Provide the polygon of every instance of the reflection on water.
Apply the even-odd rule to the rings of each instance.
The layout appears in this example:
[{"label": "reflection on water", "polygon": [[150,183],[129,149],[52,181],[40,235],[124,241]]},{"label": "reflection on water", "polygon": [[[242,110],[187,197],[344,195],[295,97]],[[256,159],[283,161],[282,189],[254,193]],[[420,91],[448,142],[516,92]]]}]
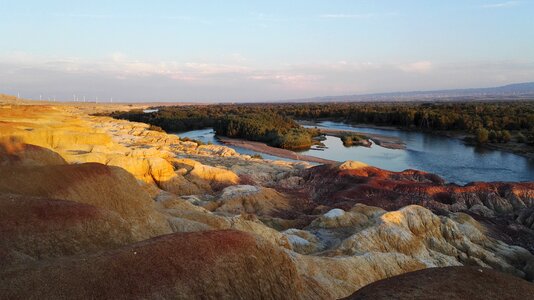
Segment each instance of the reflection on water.
[{"label": "reflection on water", "polygon": [[398,137],[406,143],[406,149],[389,149],[373,144],[371,148],[361,147],[345,148],[339,138],[328,136],[323,143],[329,148],[324,151],[309,150],[302,153],[328,159],[341,161],[346,160],[358,160],[385,169],[396,171],[407,169],[417,169],[440,175],[448,181],[463,184],[473,181],[534,181],[534,162],[526,158],[510,153],[465,145],[461,140],[423,133],[362,127],[356,128],[346,124],[329,121],[318,123],[317,127],[322,128],[355,130],[364,133],[372,133]]}]

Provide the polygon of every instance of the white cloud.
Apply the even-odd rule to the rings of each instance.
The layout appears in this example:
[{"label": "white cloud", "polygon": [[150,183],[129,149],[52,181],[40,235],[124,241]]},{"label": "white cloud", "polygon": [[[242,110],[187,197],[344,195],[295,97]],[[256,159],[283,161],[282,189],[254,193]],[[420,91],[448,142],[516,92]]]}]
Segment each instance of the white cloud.
[{"label": "white cloud", "polygon": [[398,13],[393,12],[390,12],[386,13],[374,13],[354,14],[324,14],[319,16],[320,18],[329,19],[366,19],[380,17],[396,16]]},{"label": "white cloud", "polygon": [[407,62],[361,62],[346,60],[303,64],[259,65],[238,55],[234,60],[232,55],[221,58],[222,62],[196,61],[183,62],[175,61],[152,61],[135,59],[121,53],[115,53],[107,57],[92,61],[75,58],[39,57],[18,53],[8,56],[0,55],[0,93],[21,93],[27,96],[51,95],[70,100],[73,94],[113,98],[125,101],[171,101],[262,101],[320,96],[364,93],[487,86],[511,82],[532,81],[534,77],[534,62],[514,61],[445,64],[426,60]]},{"label": "white cloud", "polygon": [[62,18],[74,18],[93,19],[108,19],[116,17],[116,16],[109,14],[80,14],[70,13],[68,14],[52,14],[52,16]]},{"label": "white cloud", "polygon": [[400,64],[399,63],[398,68],[405,72],[409,72],[409,73],[413,72],[418,73],[426,73],[432,70],[433,66],[432,62],[428,61],[419,61],[417,62],[406,64]]},{"label": "white cloud", "polygon": [[482,5],[483,8],[504,8],[516,6],[520,4],[520,1],[505,1],[507,2],[493,3]]}]

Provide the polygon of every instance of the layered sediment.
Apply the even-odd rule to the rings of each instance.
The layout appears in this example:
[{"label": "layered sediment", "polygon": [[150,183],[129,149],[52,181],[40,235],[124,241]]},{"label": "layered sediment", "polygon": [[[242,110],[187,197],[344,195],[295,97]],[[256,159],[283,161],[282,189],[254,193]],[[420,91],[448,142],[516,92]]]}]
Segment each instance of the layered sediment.
[{"label": "layered sediment", "polygon": [[533,232],[534,183],[474,183],[464,186],[446,184],[438,176],[420,171],[390,172],[355,162],[314,166],[304,163],[263,160],[240,154],[225,146],[201,145],[150,129],[149,125],[90,115],[89,107],[11,104],[0,106],[0,298],[162,298],[169,299],[214,298],[332,299],[350,296],[368,284],[408,272],[432,268],[471,266],[490,268],[526,286],[534,279]]}]

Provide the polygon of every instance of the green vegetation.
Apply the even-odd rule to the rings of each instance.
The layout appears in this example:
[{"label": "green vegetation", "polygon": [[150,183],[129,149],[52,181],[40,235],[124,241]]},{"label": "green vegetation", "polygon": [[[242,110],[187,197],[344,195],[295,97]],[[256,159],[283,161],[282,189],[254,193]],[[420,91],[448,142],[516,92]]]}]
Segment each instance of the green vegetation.
[{"label": "green vegetation", "polygon": [[312,144],[312,132],[302,127],[292,120],[277,114],[271,113],[247,113],[249,114],[238,115],[222,116],[218,118],[213,127],[217,134],[229,137],[240,138],[244,138],[250,140],[264,142],[272,146],[287,149],[308,149]]},{"label": "green vegetation", "polygon": [[213,127],[217,134],[233,138],[243,138],[248,140],[264,142],[272,146],[287,149],[308,149],[312,144],[312,137],[318,134],[317,130],[303,128],[292,119],[270,111],[264,112],[260,109],[234,105],[215,105],[211,106],[183,106],[159,108],[159,112],[145,113],[139,110],[134,110],[127,112],[115,112],[110,115],[113,117],[151,124],[162,128],[168,132],[178,132]]},{"label": "green vegetation", "polygon": [[[481,144],[488,143],[503,143],[514,142],[522,144],[534,145],[534,101],[508,101],[506,102],[436,102],[428,103],[417,102],[397,103],[348,103],[252,104],[202,105],[166,107],[157,107],[160,111],[152,113],[144,113],[139,110],[112,113],[113,117],[148,123],[160,127],[168,132],[178,132],[213,127],[219,135],[264,142],[272,146],[290,149],[306,149],[314,142],[312,138],[320,134],[317,130],[307,129],[297,124],[294,120],[310,120],[314,121],[329,120],[355,124],[370,124],[384,126],[391,126],[427,132],[460,133]],[[344,138],[344,145],[357,144],[361,137],[349,136]]]},{"label": "green vegetation", "polygon": [[367,146],[368,144],[368,140],[369,139],[364,136],[358,134],[352,133],[348,133],[340,136],[344,146],[348,147],[356,145],[360,145]]},{"label": "green vegetation", "polygon": [[530,131],[534,130],[534,101],[510,102],[471,102],[465,103],[453,102],[431,103],[350,103],[314,104],[288,104],[283,107],[283,114],[298,119],[319,120],[323,119],[343,121],[349,123],[369,124],[389,126],[395,126],[426,131],[463,131],[473,133],[480,127],[490,130],[507,130],[512,131],[523,130]]},{"label": "green vegetation", "polygon": [[329,120],[355,124],[369,124],[385,126],[393,126],[406,129],[428,132],[459,133],[466,134],[473,137],[479,143],[501,143],[516,142],[522,144],[534,145],[534,101],[509,101],[505,102],[446,102],[424,103],[420,102],[398,103],[334,103],[312,104],[280,104],[274,106],[285,115],[297,119],[312,120],[316,121],[323,120]]},{"label": "green vegetation", "polygon": [[488,140],[493,143],[508,143],[511,139],[511,135],[509,131],[505,130],[500,131],[490,130],[488,136]]},{"label": "green vegetation", "polygon": [[489,133],[487,129],[483,128],[478,128],[476,134],[476,139],[479,144],[483,144],[488,142],[489,138]]},{"label": "green vegetation", "polygon": [[110,116],[122,119],[126,119],[132,121],[141,122],[161,127],[163,129],[168,132],[180,132],[206,128],[213,126],[215,121],[213,117],[219,113],[216,111],[208,111],[202,108],[202,106],[179,106],[175,107],[166,107],[159,109],[159,111],[151,113],[145,113],[141,110],[133,110],[126,112],[113,112]]}]

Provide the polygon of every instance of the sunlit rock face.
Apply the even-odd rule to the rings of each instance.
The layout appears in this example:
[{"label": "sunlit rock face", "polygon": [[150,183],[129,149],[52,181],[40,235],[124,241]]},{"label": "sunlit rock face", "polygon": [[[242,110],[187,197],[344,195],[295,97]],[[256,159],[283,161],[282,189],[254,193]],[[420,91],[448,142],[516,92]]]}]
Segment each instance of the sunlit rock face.
[{"label": "sunlit rock face", "polygon": [[490,267],[522,277],[532,277],[530,267],[534,262],[534,257],[525,249],[509,245],[486,237],[483,231],[483,227],[467,215],[459,213],[448,218],[436,216],[426,209],[419,206],[409,206],[397,211],[385,213],[376,220],[376,224],[357,233],[344,240],[334,251],[340,253],[353,255],[374,252],[398,252],[412,257],[422,262],[428,267],[434,267],[458,265],[470,265],[474,264],[486,267]]},{"label": "sunlit rock face", "polygon": [[222,147],[217,145],[202,145],[197,148],[199,152],[199,154],[204,155],[209,155],[226,157],[229,156],[236,156],[238,155],[236,151],[234,149],[226,147]]},{"label": "sunlit rock face", "polygon": [[534,266],[530,245],[534,245],[532,206],[534,188],[531,183],[476,183],[465,186],[447,185],[437,176],[419,171],[390,172],[352,161],[331,165],[313,167],[309,164],[255,159],[223,146],[203,145],[181,140],[177,136],[151,130],[144,124],[87,115],[88,108],[41,106],[10,106],[0,112],[0,298],[169,298],[215,298],[334,299],[348,296],[370,283],[404,273],[434,267],[472,265],[491,268],[532,281]]},{"label": "sunlit rock face", "polygon": [[462,186],[444,183],[442,179],[435,175],[413,170],[408,170],[401,172],[392,172],[368,166],[356,165],[352,162],[346,162],[340,165],[326,165],[310,168],[301,172],[304,182],[298,190],[294,190],[295,194],[304,193],[312,200],[309,204],[308,209],[321,207],[321,213],[334,208],[349,210],[357,203],[380,207],[387,210],[396,210],[408,205],[414,204],[423,206],[438,214],[446,215],[452,212],[465,212],[472,216],[488,228],[488,234],[494,237],[525,248],[534,253],[533,240],[533,232],[526,226],[521,223],[525,218],[516,218],[522,211],[534,207],[534,182],[511,183],[501,182],[487,183],[477,182]]},{"label": "sunlit rock face", "polygon": [[[8,151],[14,151],[12,146],[17,143],[34,147],[38,146],[52,150],[69,163],[95,162],[123,168],[133,175],[140,181],[154,188],[166,190],[179,194],[197,194],[210,192],[239,182],[239,177],[233,172],[223,168],[205,165],[196,161],[194,167],[184,172],[179,168],[181,161],[176,158],[177,154],[204,157],[212,157],[240,156],[233,150],[222,146],[199,146],[195,143],[183,142],[176,136],[150,130],[146,124],[114,120],[109,118],[81,115],[70,109],[48,106],[13,106],[0,112],[0,116],[5,122],[0,125],[0,139],[4,145],[10,144]],[[28,148],[26,155],[38,155],[29,153]]]},{"label": "sunlit rock face", "polygon": [[259,215],[269,215],[274,214],[275,211],[289,209],[289,202],[285,197],[285,196],[273,189],[269,188],[247,185],[229,186],[223,190],[217,200],[210,203],[206,204],[206,208],[218,212],[223,212],[231,214],[238,214],[245,213]]},{"label": "sunlit rock face", "polygon": [[524,183],[472,183],[465,186],[459,186],[452,184],[445,184],[443,180],[435,175],[419,171],[409,170],[398,172],[388,171],[348,161],[338,166],[324,165],[308,169],[304,173],[305,181],[304,188],[317,203],[347,208],[351,207],[355,203],[362,203],[381,207],[385,209],[397,209],[410,204],[418,204],[437,211],[456,211],[471,210],[485,214],[504,214],[528,207],[534,206],[534,183],[530,182]]},{"label": "sunlit rock face", "polygon": [[356,256],[347,256],[331,257],[308,255],[292,254],[292,257],[298,269],[299,274],[304,278],[309,290],[313,290],[317,294],[311,299],[336,299],[347,296],[362,287],[378,280],[400,274],[425,268],[425,266],[416,260],[404,255],[393,253],[379,253]]},{"label": "sunlit rock face", "polygon": [[253,214],[227,214],[213,213],[207,209],[194,205],[190,202],[190,198],[178,197],[171,195],[159,195],[157,204],[158,210],[168,216],[168,220],[174,232],[208,231],[208,230],[235,229],[253,233],[274,244],[284,248],[291,249],[291,246],[286,236],[274,229],[267,226],[263,223]]},{"label": "sunlit rock face", "polygon": [[485,228],[471,217],[462,213],[455,213],[448,217],[438,216],[423,207],[412,205],[396,211],[387,212],[380,209],[358,205],[350,211],[332,210],[316,219],[307,227],[302,230],[291,229],[284,231],[295,251],[305,254],[316,253],[331,257],[354,256],[397,253],[400,257],[408,257],[426,267],[436,267],[460,265],[476,265],[493,268],[525,278],[531,278],[534,264],[534,256],[522,247],[511,246],[487,236]]},{"label": "sunlit rock face", "polygon": [[341,170],[355,170],[362,169],[370,166],[362,162],[356,161],[346,161],[340,164],[339,163],[338,169]]}]

